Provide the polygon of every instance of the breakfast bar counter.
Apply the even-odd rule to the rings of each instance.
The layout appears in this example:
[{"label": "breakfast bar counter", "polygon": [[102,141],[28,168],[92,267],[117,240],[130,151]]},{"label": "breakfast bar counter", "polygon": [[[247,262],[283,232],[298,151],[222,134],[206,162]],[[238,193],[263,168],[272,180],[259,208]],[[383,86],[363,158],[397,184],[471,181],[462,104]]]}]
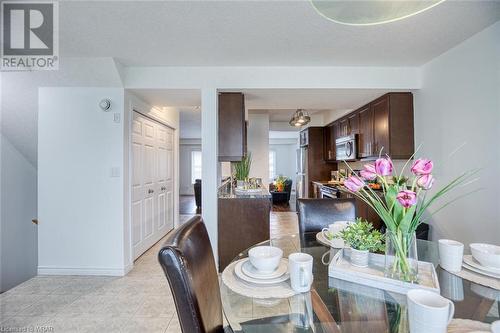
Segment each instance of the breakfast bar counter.
[{"label": "breakfast bar counter", "polygon": [[270,225],[271,195],[267,189],[260,189],[260,191],[246,194],[240,194],[232,188],[230,182],[226,182],[219,188],[218,199],[218,248],[219,270],[222,271],[232,260],[237,254],[254,244],[270,238]]}]

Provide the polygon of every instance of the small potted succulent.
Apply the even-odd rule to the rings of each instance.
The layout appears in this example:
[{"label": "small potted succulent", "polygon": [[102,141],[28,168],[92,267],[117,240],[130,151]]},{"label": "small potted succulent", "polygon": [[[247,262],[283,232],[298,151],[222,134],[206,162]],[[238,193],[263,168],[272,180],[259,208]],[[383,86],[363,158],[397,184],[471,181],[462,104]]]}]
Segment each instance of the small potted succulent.
[{"label": "small potted succulent", "polygon": [[367,267],[369,260],[369,252],[383,251],[385,248],[384,239],[384,235],[377,230],[374,230],[372,224],[357,217],[356,223],[352,223],[346,228],[340,232],[338,237],[343,239],[345,243],[351,247],[351,264],[360,267]]}]

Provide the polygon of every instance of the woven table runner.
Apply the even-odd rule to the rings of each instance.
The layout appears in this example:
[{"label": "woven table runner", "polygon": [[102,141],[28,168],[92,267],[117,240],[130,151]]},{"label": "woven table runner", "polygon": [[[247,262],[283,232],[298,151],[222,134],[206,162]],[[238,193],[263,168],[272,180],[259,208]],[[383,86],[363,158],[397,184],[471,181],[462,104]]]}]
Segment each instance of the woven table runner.
[{"label": "woven table runner", "polygon": [[447,333],[473,333],[471,332],[480,333],[478,332],[491,333],[491,324],[484,323],[477,321],[465,319],[453,319],[448,326]]}]

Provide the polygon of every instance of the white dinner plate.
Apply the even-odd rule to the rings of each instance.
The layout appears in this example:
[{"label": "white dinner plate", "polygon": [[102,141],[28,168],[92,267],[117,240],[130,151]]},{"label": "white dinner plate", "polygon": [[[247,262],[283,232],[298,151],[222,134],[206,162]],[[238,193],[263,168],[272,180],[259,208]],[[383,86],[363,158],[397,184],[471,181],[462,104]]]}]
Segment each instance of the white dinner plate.
[{"label": "white dinner plate", "polygon": [[483,275],[500,279],[500,274],[496,274],[488,272],[482,270],[469,265],[464,262],[462,264],[463,268],[465,268],[469,270]]},{"label": "white dinner plate", "polygon": [[245,274],[242,270],[242,265],[249,259],[247,258],[240,260],[234,267],[234,272],[237,277],[244,281],[249,282],[254,284],[267,285],[274,284],[286,281],[289,277],[289,275],[288,271],[284,274],[277,278],[271,279],[259,279],[253,278]]},{"label": "white dinner plate", "polygon": [[287,272],[288,268],[288,259],[281,259],[277,269],[273,272],[269,273],[262,273],[257,270],[252,264],[248,258],[243,263],[241,268],[243,273],[252,278],[261,279],[273,279],[278,278]]},{"label": "white dinner plate", "polygon": [[497,275],[500,275],[500,269],[498,268],[484,266],[482,265],[470,255],[464,255],[463,258],[463,262],[470,266],[471,266],[480,270],[483,271]]}]

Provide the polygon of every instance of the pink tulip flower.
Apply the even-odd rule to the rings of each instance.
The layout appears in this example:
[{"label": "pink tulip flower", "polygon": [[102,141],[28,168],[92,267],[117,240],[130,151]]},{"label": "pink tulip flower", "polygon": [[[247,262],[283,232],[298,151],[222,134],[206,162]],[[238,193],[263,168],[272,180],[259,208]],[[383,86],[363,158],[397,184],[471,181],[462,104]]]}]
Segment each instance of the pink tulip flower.
[{"label": "pink tulip flower", "polygon": [[430,174],[426,174],[421,176],[417,179],[417,185],[423,189],[425,190],[429,190],[432,186],[435,180],[435,178]]},{"label": "pink tulip flower", "polygon": [[408,208],[416,204],[417,202],[417,196],[415,192],[408,190],[402,190],[404,191],[400,191],[397,195],[396,198],[401,205],[406,208]]},{"label": "pink tulip flower", "polygon": [[392,160],[388,157],[386,158],[380,158],[375,161],[375,166],[374,164],[375,171],[378,175],[383,176],[388,176],[392,174],[393,170],[393,165]]},{"label": "pink tulip flower", "polygon": [[364,164],[364,169],[361,171],[360,172],[361,177],[366,180],[372,180],[376,179],[377,175],[375,171],[375,166],[372,164],[366,164],[365,166]]},{"label": "pink tulip flower", "polygon": [[427,159],[419,159],[415,160],[411,168],[411,172],[415,174],[416,175],[427,175],[431,173],[433,168],[433,163],[431,160]]},{"label": "pink tulip flower", "polygon": [[352,176],[345,180],[344,182],[344,186],[350,190],[350,191],[355,192],[359,191],[361,188],[365,186],[365,182],[356,176]]}]

